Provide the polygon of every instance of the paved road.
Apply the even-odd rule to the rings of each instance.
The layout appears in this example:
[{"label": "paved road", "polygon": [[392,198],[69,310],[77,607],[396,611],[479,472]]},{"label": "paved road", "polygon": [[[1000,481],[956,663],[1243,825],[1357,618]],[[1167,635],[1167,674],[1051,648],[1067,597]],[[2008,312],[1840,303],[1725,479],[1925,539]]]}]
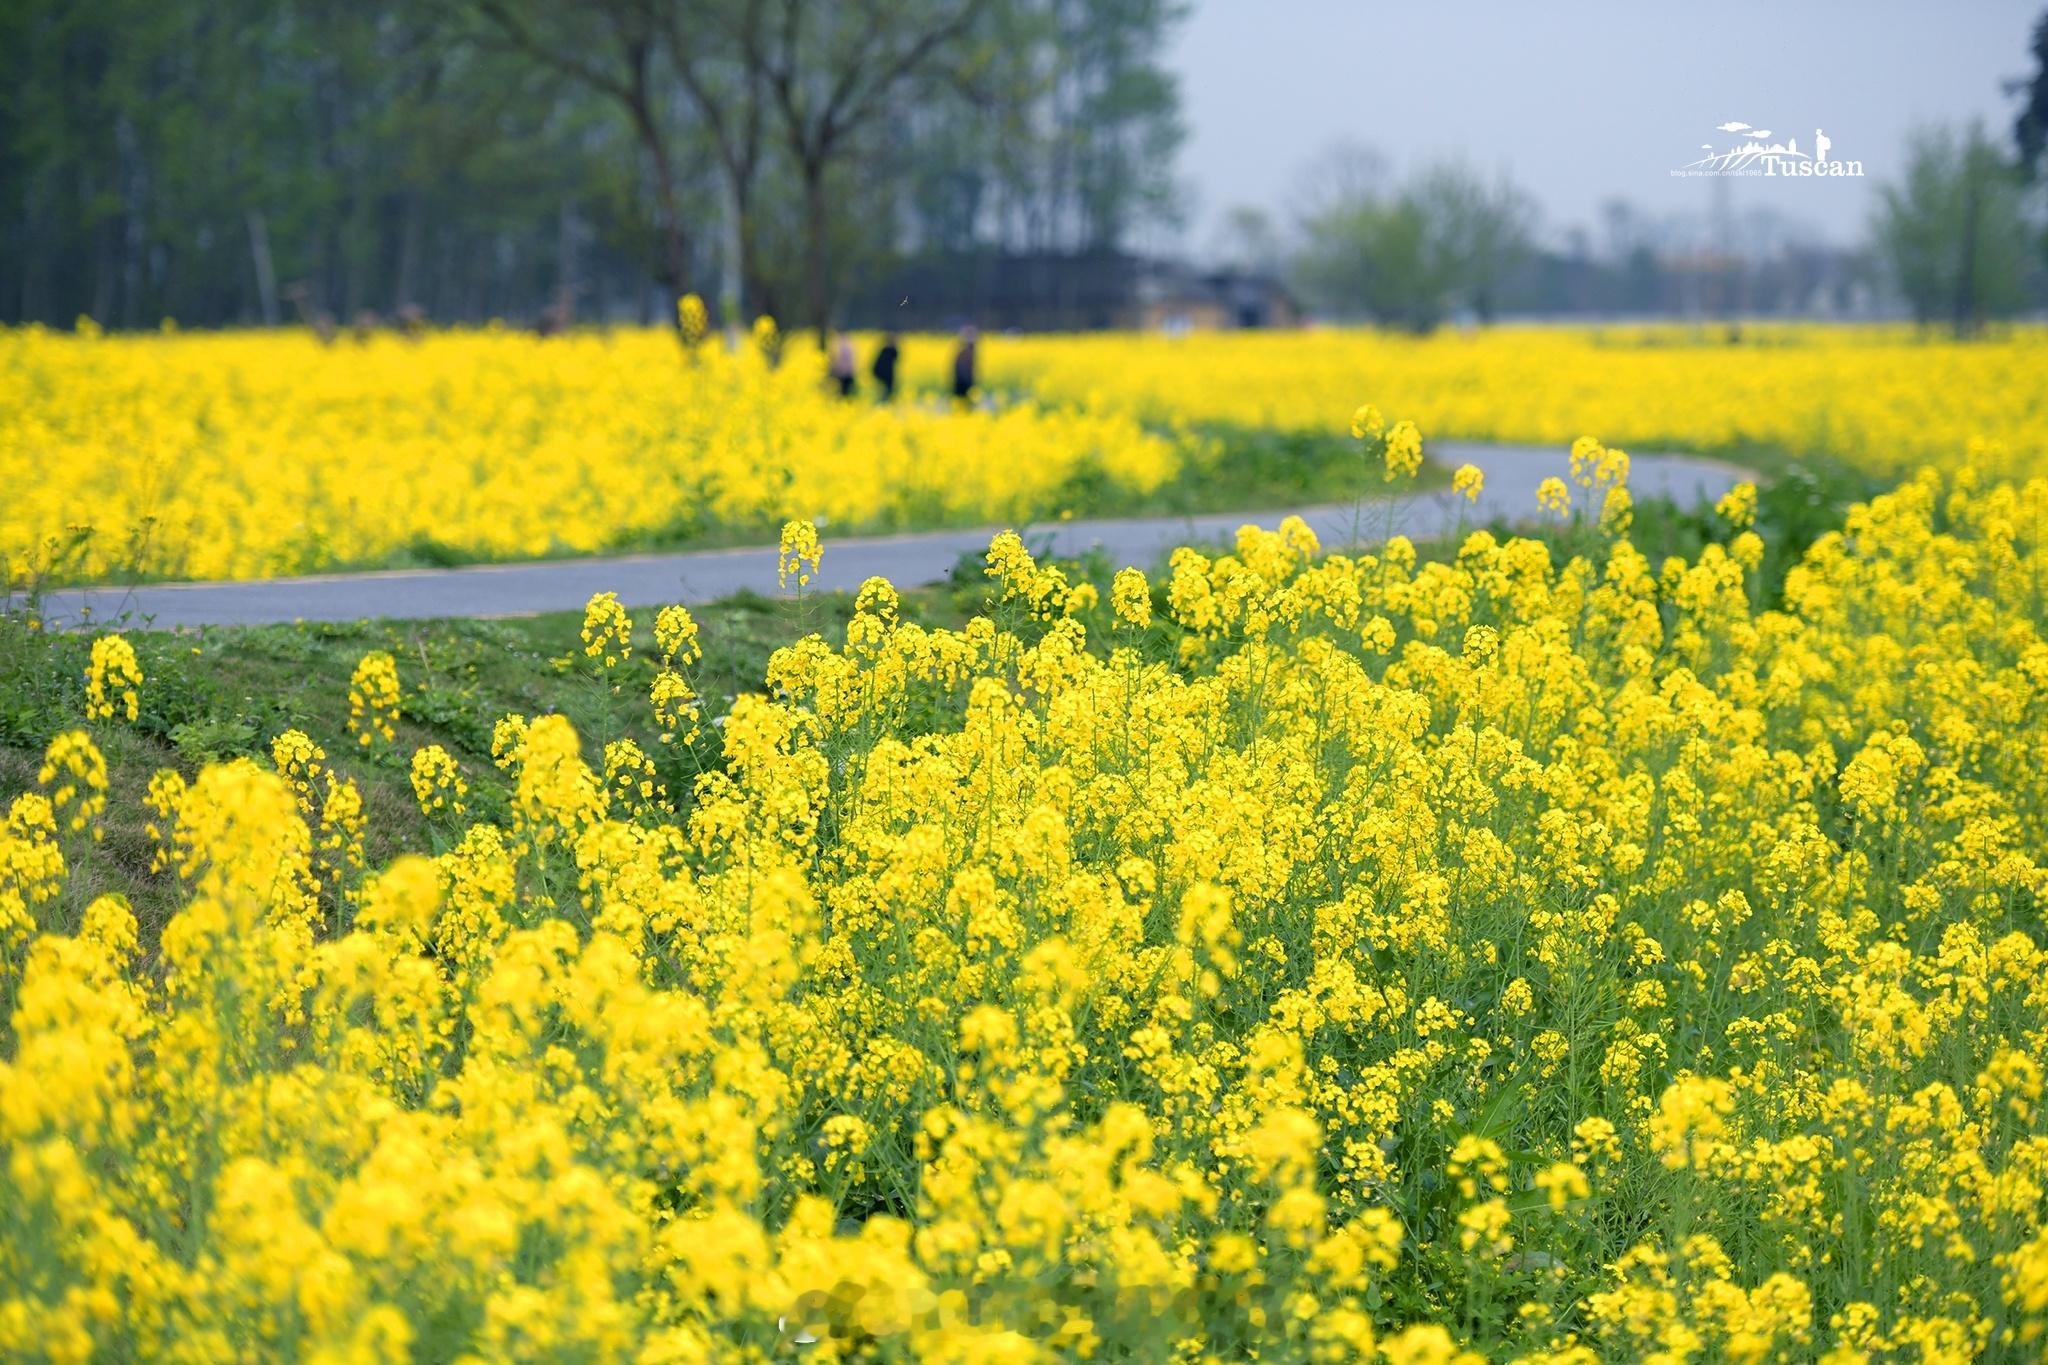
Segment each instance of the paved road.
[{"label": "paved road", "polygon": [[[578,609],[596,592],[614,590],[628,607],[711,601],[745,589],[776,593],[776,550],[766,547],[256,581],[68,589],[52,594],[46,606],[53,624],[128,615],[130,625],[163,628],[376,618],[499,617]],[[1099,546],[1118,564],[1156,565],[1175,545],[1225,541],[1246,521],[1271,526],[1290,513],[1304,517],[1328,549],[1397,532],[1420,539],[1499,519],[1522,521],[1535,515],[1535,489],[1544,478],[1568,473],[1568,455],[1563,449],[1431,443],[1431,458],[1451,467],[1470,462],[1485,471],[1484,491],[1475,507],[1445,490],[1378,502],[1163,518],[1076,520],[1024,528],[1034,552],[1049,538],[1056,555],[1075,556]],[[920,534],[834,539],[827,528],[818,587],[850,590],[875,574],[907,587],[943,578],[963,554],[984,551],[997,527]],[[1662,495],[1685,505],[1718,498],[1751,472],[1721,462],[1688,456],[1635,455],[1629,482],[1638,499]]]}]

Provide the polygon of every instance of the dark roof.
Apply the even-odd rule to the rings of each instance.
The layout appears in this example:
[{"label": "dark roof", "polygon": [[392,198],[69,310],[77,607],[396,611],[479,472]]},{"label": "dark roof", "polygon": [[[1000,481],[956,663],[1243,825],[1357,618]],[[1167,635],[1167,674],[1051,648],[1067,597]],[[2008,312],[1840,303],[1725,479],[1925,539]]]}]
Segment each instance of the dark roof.
[{"label": "dark roof", "polygon": [[860,326],[912,329],[951,328],[969,322],[996,329],[1045,330],[1099,329],[1133,324],[1144,306],[1213,304],[1237,311],[1268,308],[1277,300],[1293,303],[1280,282],[1268,275],[1238,270],[1201,270],[1183,262],[1111,250],[1075,252],[1011,252],[979,251],[932,253],[909,259],[856,293],[849,306],[849,323]]}]

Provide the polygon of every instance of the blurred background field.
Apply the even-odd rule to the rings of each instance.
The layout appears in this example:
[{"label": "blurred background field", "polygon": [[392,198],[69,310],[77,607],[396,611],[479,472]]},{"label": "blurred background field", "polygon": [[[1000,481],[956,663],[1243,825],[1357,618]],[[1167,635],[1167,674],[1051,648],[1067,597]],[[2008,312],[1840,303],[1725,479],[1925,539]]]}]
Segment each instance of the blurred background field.
[{"label": "blurred background field", "polygon": [[753,343],[732,354],[711,342],[686,359],[669,333],[632,328],[543,339],[504,328],[321,343],[308,331],[77,337],[31,329],[0,335],[0,478],[15,492],[0,509],[0,546],[17,581],[50,569],[51,544],[92,532],[56,570],[62,578],[244,578],[351,568],[430,565],[762,541],[788,517],[816,517],[839,533],[1013,523],[1084,514],[1257,510],[1369,496],[1381,485],[1342,430],[1360,394],[1438,437],[1563,446],[1589,432],[1622,447],[1730,455],[1773,475],[1802,460],[1881,484],[1920,464],[2022,478],[2042,471],[2048,447],[2048,332],[2033,326],[1963,343],[1892,327],[1774,325],[1728,334],[1698,327],[1500,328],[1416,338],[1359,330],[1002,337],[983,341],[982,398],[957,406],[946,395],[947,338],[906,336],[904,392],[896,403],[846,402],[827,392],[822,356],[796,345],[772,368]]},{"label": "blurred background field", "polygon": [[[87,6],[27,0],[0,17],[0,323],[203,326],[506,323],[538,329],[668,321],[681,294],[702,295],[716,326],[770,314],[785,328],[1129,330],[1290,326],[1305,318],[1366,320],[1411,332],[1505,318],[1904,318],[1972,333],[2042,307],[2039,184],[2048,98],[2032,0],[1990,0],[1953,11],[1895,2],[1856,15],[1730,2],[1717,11],[1722,31],[1770,34],[1729,63],[1674,61],[1700,37],[1687,12],[1588,3],[1539,16],[1483,6],[1399,7],[1302,0],[1283,23],[1260,23],[1257,6],[1146,0],[880,0],[845,11],[782,0],[373,0],[342,6],[307,0],[111,0]],[[1589,79],[1560,79],[1548,56],[1568,51]]]},{"label": "blurred background field", "polygon": [[[787,0],[438,0],[341,6],[274,0],[16,6],[0,20],[0,558],[9,581],[231,578],[756,543],[796,516],[845,534],[1117,514],[1260,510],[1360,498],[1376,486],[1342,432],[1361,400],[1443,439],[1618,445],[1729,456],[1771,478],[1794,466],[1867,492],[1924,463],[2006,476],[2039,472],[2048,443],[2047,35],[2018,0],[1939,19],[1907,5],[1866,26],[1772,13],[1777,42],[1744,58],[1753,87],[1652,59],[1688,32],[1676,18],[1583,9],[1545,21],[1605,68],[1597,89],[1504,57],[1529,20],[1310,4],[1286,25],[1253,24],[1240,7],[1145,0],[893,0],[844,15]],[[904,336],[893,402],[870,367],[889,332]],[[965,404],[949,402],[963,329],[979,328]],[[1342,51],[1386,54],[1372,81],[1339,80]]]}]

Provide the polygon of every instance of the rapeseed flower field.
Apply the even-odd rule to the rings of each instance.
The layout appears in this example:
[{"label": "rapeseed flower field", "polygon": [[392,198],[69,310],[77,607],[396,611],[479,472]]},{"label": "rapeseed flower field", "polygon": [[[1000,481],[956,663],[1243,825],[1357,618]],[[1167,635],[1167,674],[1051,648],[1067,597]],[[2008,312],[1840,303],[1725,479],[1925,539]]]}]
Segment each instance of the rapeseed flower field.
[{"label": "rapeseed flower field", "polygon": [[1970,466],[1998,477],[2031,477],[2048,470],[2048,330],[2025,326],[1981,345],[1925,337],[1903,327],[1752,324],[1737,330],[1673,326],[1508,327],[1416,337],[1348,330],[1016,339],[992,353],[1004,378],[1046,399],[1105,404],[1146,414],[1233,422],[1264,429],[1328,426],[1364,388],[1404,411],[1437,437],[1566,445],[1586,430],[1630,448],[1823,457],[1890,482],[1923,465]]},{"label": "rapeseed flower field", "polygon": [[[948,338],[905,340],[907,396],[890,405],[828,397],[820,354],[767,328],[734,354],[701,334],[685,360],[672,334],[643,330],[542,337],[496,329],[319,342],[309,333],[71,335],[28,327],[0,335],[0,558],[17,584],[61,562],[61,576],[238,579],[382,564],[521,559],[758,535],[791,518],[823,519],[831,530],[1016,523],[1081,510],[1134,509],[1213,474],[1229,433],[1329,433],[1369,390],[1440,437],[1565,445],[1588,429],[1627,447],[1823,458],[1890,482],[1922,463],[2025,478],[2048,468],[2048,331],[2024,327],[1993,343],[1930,342],[1896,328],[1752,327],[1741,345],[1679,329],[1499,329],[1421,339],[1352,331],[998,338],[984,342],[986,402],[962,409],[941,398]],[[1232,511],[1257,487],[1241,477],[1223,497]]]},{"label": "rapeseed flower field", "polygon": [[[1962,1361],[2038,1359],[2048,1346],[2048,870],[2048,481],[2004,482],[1960,457],[1852,510],[1777,584],[1763,584],[1753,488],[1729,495],[1702,552],[1656,563],[1630,541],[1625,456],[1590,440],[1576,447],[1583,551],[1477,531],[1439,560],[1403,541],[1331,554],[1297,521],[1096,581],[1001,534],[986,555],[987,609],[955,630],[913,623],[890,583],[869,581],[843,634],[794,640],[729,707],[700,695],[705,639],[681,606],[639,623],[608,594],[591,599],[575,664],[620,720],[580,735],[561,714],[505,715],[491,772],[393,743],[407,659],[365,655],[341,733],[277,735],[270,757],[158,774],[146,795],[158,860],[179,908],[159,924],[94,888],[109,800],[106,760],[153,683],[118,636],[91,650],[89,720],[59,737],[0,827],[0,1352],[57,1359],[804,1360]],[[327,756],[360,750],[406,773],[433,837],[383,866],[365,865],[362,798]],[[831,539],[793,523],[781,544],[786,591],[803,594]],[[1360,414],[1368,454],[1411,469],[1410,426]],[[484,783],[507,789],[499,819],[469,812]],[[715,762],[684,759],[695,731],[716,735]],[[663,743],[622,737],[652,715]]]},{"label": "rapeseed flower field", "polygon": [[26,578],[76,526],[94,531],[75,568],[86,577],[125,571],[176,578],[239,579],[383,563],[408,550],[459,559],[518,559],[613,549],[777,523],[799,513],[870,528],[1021,519],[1050,507],[1070,482],[1145,495],[1173,479],[1192,440],[1149,432],[1126,412],[1016,402],[970,411],[917,400],[886,406],[826,397],[822,359],[809,346],[766,338],[782,363],[771,368],[761,347],[699,346],[687,364],[672,335],[648,330],[551,338],[494,330],[405,338],[390,333],[324,347],[309,332],[150,336],[65,335],[29,328],[0,334],[0,555],[14,579]]}]

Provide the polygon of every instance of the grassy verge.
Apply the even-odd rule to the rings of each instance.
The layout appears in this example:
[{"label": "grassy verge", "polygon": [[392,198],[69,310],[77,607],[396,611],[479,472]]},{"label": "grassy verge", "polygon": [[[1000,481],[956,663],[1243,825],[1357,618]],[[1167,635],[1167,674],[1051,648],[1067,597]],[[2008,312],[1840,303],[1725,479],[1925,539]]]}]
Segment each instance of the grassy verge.
[{"label": "grassy verge", "polygon": [[[400,849],[432,848],[445,831],[421,811],[410,787],[408,761],[416,748],[439,743],[455,757],[471,785],[470,810],[486,816],[504,812],[509,793],[491,756],[492,727],[504,714],[564,713],[592,745],[630,737],[655,757],[670,791],[685,795],[695,774],[718,762],[718,730],[710,723],[740,691],[759,691],[771,652],[813,630],[841,634],[853,607],[846,593],[780,601],[748,594],[697,609],[705,660],[693,671],[707,722],[693,745],[660,745],[649,709],[618,706],[609,691],[645,690],[653,678],[651,612],[636,623],[635,658],[605,679],[582,653],[580,613],[558,613],[505,621],[446,620],[221,628],[174,634],[132,633],[145,680],[137,722],[92,727],[110,770],[106,832],[87,869],[92,893],[119,892],[127,896],[152,943],[176,890],[150,867],[155,851],[142,801],[153,772],[170,767],[191,778],[204,763],[248,755],[266,763],[276,736],[297,728],[324,748],[332,770],[356,783],[364,802],[367,864],[377,867]],[[16,794],[36,788],[43,752],[55,734],[84,724],[84,679],[91,638],[31,631],[19,615],[0,615],[0,813]],[[380,649],[395,657],[402,687],[396,742],[365,750],[348,733],[350,676],[363,655]],[[974,610],[979,583],[904,593],[904,616],[929,624],[957,624]],[[632,710],[647,723],[621,732],[615,717]]]},{"label": "grassy verge", "polygon": [[[1183,478],[1143,497],[1090,488],[1074,488],[1068,501],[1078,515],[1190,515],[1215,512],[1277,510],[1383,497],[1389,490],[1377,452],[1361,454],[1361,443],[1344,433],[1274,431],[1212,424],[1196,431],[1197,452]],[[1452,470],[1434,461],[1426,461],[1415,477],[1402,480],[1397,491],[1403,494],[1447,487]]]}]

